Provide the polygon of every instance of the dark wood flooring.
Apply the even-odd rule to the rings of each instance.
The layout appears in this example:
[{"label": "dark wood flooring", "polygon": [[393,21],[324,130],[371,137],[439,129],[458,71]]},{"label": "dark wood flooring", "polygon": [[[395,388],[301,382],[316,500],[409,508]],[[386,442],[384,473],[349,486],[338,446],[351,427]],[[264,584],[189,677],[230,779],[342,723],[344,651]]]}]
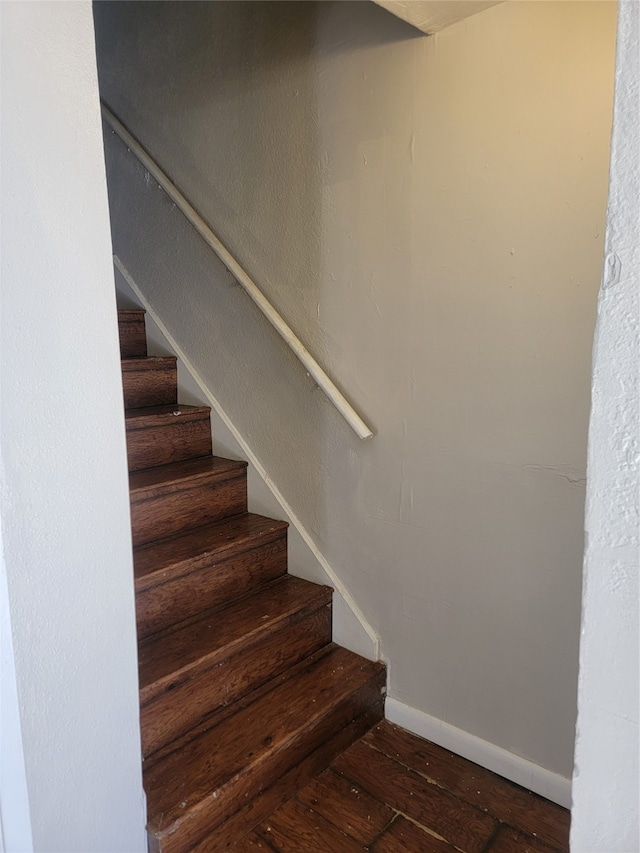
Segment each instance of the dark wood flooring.
[{"label": "dark wood flooring", "polygon": [[354,853],[456,853],[564,853],[569,851],[570,812],[472,763],[385,721],[378,725],[334,761],[328,769],[275,812],[250,835],[231,849],[236,853]]}]

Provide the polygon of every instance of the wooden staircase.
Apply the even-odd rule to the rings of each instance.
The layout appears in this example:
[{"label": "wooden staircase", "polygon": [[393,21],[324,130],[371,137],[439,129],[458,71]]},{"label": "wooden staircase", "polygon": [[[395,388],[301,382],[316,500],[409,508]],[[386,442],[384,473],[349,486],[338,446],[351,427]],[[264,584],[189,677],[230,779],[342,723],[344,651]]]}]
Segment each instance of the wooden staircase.
[{"label": "wooden staircase", "polygon": [[383,717],[385,669],[331,643],[331,589],[287,575],[287,524],[247,512],[246,463],[213,457],[208,407],[178,405],[176,358],[147,358],[144,310],[119,311],[130,487],[138,636],[143,769],[147,799],[149,847],[152,853],[212,853],[230,848]]}]

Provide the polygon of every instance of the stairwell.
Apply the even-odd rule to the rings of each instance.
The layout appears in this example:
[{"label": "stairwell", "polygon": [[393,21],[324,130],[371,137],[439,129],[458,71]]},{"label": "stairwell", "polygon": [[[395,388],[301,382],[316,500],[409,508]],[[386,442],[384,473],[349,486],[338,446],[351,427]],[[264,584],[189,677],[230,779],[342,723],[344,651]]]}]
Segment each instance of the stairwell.
[{"label": "stairwell", "polygon": [[176,357],[148,358],[143,310],[124,310],[119,317],[130,486],[138,640],[143,772],[147,803],[149,848],[154,853],[214,853],[234,845],[383,717],[386,672],[383,668],[331,643],[331,589],[287,575],[287,524],[247,512],[247,463],[213,456],[208,407],[178,404]]}]

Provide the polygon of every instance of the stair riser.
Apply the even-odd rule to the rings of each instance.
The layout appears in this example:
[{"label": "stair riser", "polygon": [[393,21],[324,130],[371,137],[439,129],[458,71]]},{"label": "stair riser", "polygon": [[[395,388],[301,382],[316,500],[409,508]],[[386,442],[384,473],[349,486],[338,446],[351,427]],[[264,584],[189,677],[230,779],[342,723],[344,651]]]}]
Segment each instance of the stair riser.
[{"label": "stair riser", "polygon": [[[165,831],[153,839],[151,849],[169,853],[192,853],[194,846],[265,790],[282,782],[284,777],[317,750],[324,748],[356,719],[370,712],[373,718],[372,724],[382,717],[381,689],[384,683],[384,673],[379,673],[336,706],[328,710],[325,716],[313,726],[297,734],[285,747],[270,754],[267,760],[261,762],[259,773],[238,773],[216,792],[217,796],[206,797],[200,801],[198,808],[189,810],[180,824],[180,832]],[[327,756],[326,762],[318,770],[324,769],[330,762],[333,756]],[[209,850],[217,849],[217,835],[215,846],[209,842]],[[254,827],[245,825],[242,835]]]},{"label": "stair riser", "polygon": [[179,484],[164,488],[158,487],[150,493],[132,493],[131,500],[132,535],[134,547],[154,540],[163,538],[219,520],[226,517],[247,511],[247,490],[246,471],[241,476],[211,481],[201,477],[194,481],[187,480]]},{"label": "stair riser", "polygon": [[[226,850],[269,817],[278,807],[291,798],[313,778],[323,772],[339,754],[350,746],[384,718],[384,697],[380,696],[377,701],[359,717],[348,724],[336,735],[317,749],[269,788],[260,794],[214,830],[213,835],[208,835],[189,849],[191,853],[211,853]],[[150,853],[159,853],[161,848],[155,846],[155,839],[151,839]]]},{"label": "stair riser", "polygon": [[126,361],[123,366],[123,380],[124,402],[125,408],[137,408],[164,405],[171,405],[177,403],[177,369],[175,363],[171,366],[165,366],[152,369],[126,369]]},{"label": "stair riser", "polygon": [[194,419],[184,420],[176,416],[176,423],[144,428],[127,428],[127,446],[129,470],[134,471],[212,454],[212,442],[209,415]]},{"label": "stair riser", "polygon": [[210,420],[201,407],[184,406],[178,415],[176,358],[147,358],[143,312],[125,311],[119,317],[130,480],[132,535],[135,550],[137,618],[139,633],[141,724],[144,761],[143,771],[149,815],[149,850],[153,853],[207,853],[226,849],[243,837],[383,717],[385,671],[381,668],[331,644],[331,590],[286,577],[287,553],[286,525],[248,514],[246,464],[212,456]]},{"label": "stair riser", "polygon": [[185,680],[164,692],[141,708],[141,722],[144,757],[148,756],[197,724],[220,707],[234,701],[324,646],[331,641],[331,611],[329,606],[323,606],[320,610],[301,618],[296,613],[273,631],[249,639],[246,647],[227,659],[214,663],[205,662]]},{"label": "stair riser", "polygon": [[275,540],[225,559],[217,559],[215,554],[205,554],[197,559],[167,569],[157,581],[157,585],[141,589],[142,584],[137,584],[136,601],[138,636],[141,639],[191,617],[212,607],[222,605],[249,592],[261,584],[285,574],[287,569],[287,545],[286,530]]},{"label": "stair riser", "polygon": [[120,343],[120,350],[122,358],[137,357],[145,357],[147,354],[147,349],[144,316],[138,316],[134,318],[126,318],[120,317],[118,322]]}]

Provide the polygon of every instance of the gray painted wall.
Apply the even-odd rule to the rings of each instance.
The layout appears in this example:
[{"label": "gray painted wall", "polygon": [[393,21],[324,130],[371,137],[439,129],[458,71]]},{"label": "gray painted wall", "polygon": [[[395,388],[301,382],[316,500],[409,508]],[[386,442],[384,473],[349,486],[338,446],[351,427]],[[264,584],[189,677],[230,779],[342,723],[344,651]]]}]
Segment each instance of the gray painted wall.
[{"label": "gray painted wall", "polygon": [[584,488],[591,343],[602,252],[611,117],[615,13],[614,3],[528,2],[502,4],[426,39],[370,3],[230,3],[96,4],[101,90],[112,107],[189,197],[378,433],[371,442],[360,444],[307,379],[287,351],[158,191],[111,137],[107,141],[114,247],[163,321],[207,382],[376,630],[390,666],[390,692],[398,701],[568,778],[572,769],[579,631]]},{"label": "gray painted wall", "polygon": [[[91,4],[87,2],[1,3],[2,47],[2,401],[0,443],[2,462],[0,509],[4,555],[2,563],[2,767],[0,791],[3,836],[7,853],[32,850],[48,853],[131,853],[146,850],[141,767],[133,578],[122,389]],[[13,649],[5,640],[10,629]]]}]

